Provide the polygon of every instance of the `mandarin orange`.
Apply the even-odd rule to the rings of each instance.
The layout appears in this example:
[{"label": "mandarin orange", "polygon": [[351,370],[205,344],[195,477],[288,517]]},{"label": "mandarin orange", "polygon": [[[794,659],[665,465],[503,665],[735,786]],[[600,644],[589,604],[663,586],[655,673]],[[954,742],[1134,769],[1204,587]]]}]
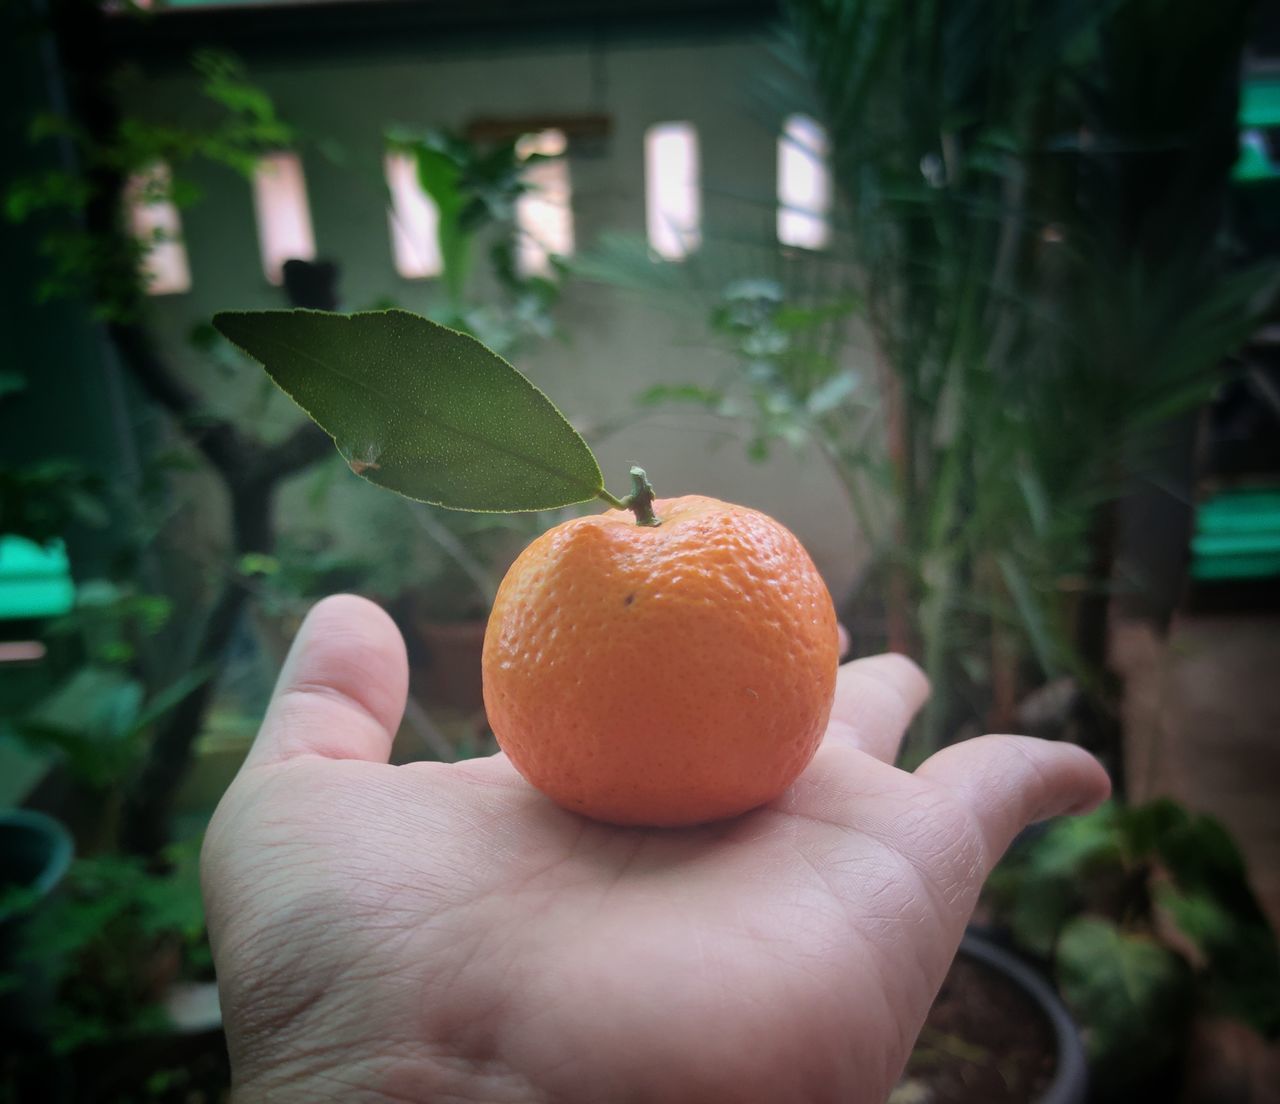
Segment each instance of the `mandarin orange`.
[{"label": "mandarin orange", "polygon": [[575,519],[542,534],[516,560],[499,588],[483,644],[483,690],[488,719],[502,749],[527,781],[566,809],[619,825],[684,826],[734,816],[779,797],[809,763],[820,741],[831,710],[838,661],[837,622],[828,589],[798,539],[783,526],[760,512],[698,495],[653,503],[661,524],[645,528],[623,509]]}]

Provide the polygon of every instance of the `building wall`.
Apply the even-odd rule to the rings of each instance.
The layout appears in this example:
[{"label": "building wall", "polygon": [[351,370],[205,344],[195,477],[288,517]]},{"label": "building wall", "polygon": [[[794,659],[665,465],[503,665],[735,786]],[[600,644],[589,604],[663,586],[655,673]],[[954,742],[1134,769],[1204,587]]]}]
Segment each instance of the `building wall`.
[{"label": "building wall", "polygon": [[[399,278],[393,268],[382,173],[383,133],[388,124],[464,126],[475,117],[604,111],[613,125],[604,147],[571,155],[575,231],[580,251],[606,230],[644,233],[643,134],[650,123],[691,119],[700,134],[704,220],[723,217],[734,203],[752,226],[772,226],[776,155],[774,134],[752,113],[752,90],[770,63],[768,40],[743,33],[718,36],[597,46],[547,44],[433,51],[418,47],[399,56],[298,58],[254,63],[251,76],[273,96],[283,118],[342,157],[333,160],[311,144],[304,155],[309,197],[319,255],[340,262],[346,309],[358,309],[387,299],[423,311],[432,300],[432,284]],[[702,492],[759,507],[791,525],[810,549],[837,597],[847,590],[867,551],[834,479],[820,457],[779,446],[766,464],[752,464],[745,457],[742,432],[710,416],[673,412],[647,416],[595,444],[608,485],[621,494],[630,462],[647,467],[661,495]],[[709,382],[726,367],[698,317],[677,315],[624,292],[579,281],[572,283],[557,314],[569,341],[544,343],[517,364],[580,426],[610,423],[634,410],[634,396],[658,382]],[[225,375],[192,358],[186,335],[218,309],[282,306],[280,292],[261,275],[249,183],[228,172],[209,168],[197,176],[206,198],[183,214],[194,284],[190,293],[154,299],[154,319],[176,361],[187,361],[217,405],[276,434],[296,417],[287,399],[264,395],[261,376],[251,371]],[[175,68],[140,85],[133,108],[162,115],[198,103],[195,78]],[[348,518],[351,540],[373,539],[372,501],[385,493],[344,475],[330,499],[334,517]],[[284,496],[285,523],[304,523],[314,503],[299,485]],[[200,510],[190,523],[219,532],[217,508]],[[741,203],[726,193],[759,198]]]}]

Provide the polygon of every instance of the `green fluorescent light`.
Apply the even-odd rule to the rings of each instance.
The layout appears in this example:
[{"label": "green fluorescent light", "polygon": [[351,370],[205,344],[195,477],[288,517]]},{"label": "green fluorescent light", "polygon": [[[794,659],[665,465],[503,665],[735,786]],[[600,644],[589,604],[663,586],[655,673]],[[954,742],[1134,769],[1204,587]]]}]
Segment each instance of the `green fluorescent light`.
[{"label": "green fluorescent light", "polygon": [[1221,492],[1200,505],[1196,514],[1196,532],[1192,539],[1192,577],[1201,580],[1262,579],[1280,575],[1280,493],[1269,488]]},{"label": "green fluorescent light", "polygon": [[1280,78],[1255,78],[1246,78],[1242,88],[1239,118],[1243,127],[1268,127],[1280,125]]},{"label": "green fluorescent light", "polygon": [[43,547],[25,538],[10,535],[0,537],[0,620],[54,617],[67,613],[74,606],[75,590],[64,546],[59,540]]}]

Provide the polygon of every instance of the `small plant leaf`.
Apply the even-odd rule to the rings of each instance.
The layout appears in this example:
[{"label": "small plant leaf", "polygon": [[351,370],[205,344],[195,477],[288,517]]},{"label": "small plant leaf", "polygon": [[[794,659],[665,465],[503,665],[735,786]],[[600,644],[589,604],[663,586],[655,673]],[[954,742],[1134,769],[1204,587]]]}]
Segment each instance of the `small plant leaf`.
[{"label": "small plant leaf", "polygon": [[832,376],[815,388],[808,398],[807,406],[810,414],[820,416],[834,411],[855,391],[858,381],[853,372],[843,371]]},{"label": "small plant leaf", "polygon": [[723,397],[721,392],[692,384],[658,384],[647,389],[637,397],[637,402],[643,406],[656,406],[670,403],[675,404],[679,403],[705,406],[709,408],[714,407]]},{"label": "small plant leaf", "polygon": [[1057,947],[1057,976],[1063,996],[1083,1026],[1090,1057],[1097,1069],[1121,1080],[1158,1067],[1178,1047],[1192,1008],[1191,972],[1185,960],[1147,934],[1125,932],[1108,920],[1084,915],[1065,926]]},{"label": "small plant leaf", "polygon": [[1036,592],[1017,561],[1011,555],[1003,554],[998,556],[996,561],[1013,600],[1036,657],[1045,673],[1051,677],[1059,672],[1052,636],[1045,615],[1045,611],[1041,598]]},{"label": "small plant leaf", "polygon": [[582,438],[544,394],[513,367],[475,339],[402,310],[346,315],[299,310],[219,313],[213,320],[217,330],[264,366],[268,373],[333,439],[352,470],[369,481],[413,499],[460,510],[502,513],[551,509],[592,499],[604,489],[598,462]]},{"label": "small plant leaf", "polygon": [[437,237],[444,269],[443,275],[453,305],[459,305],[468,274],[470,254],[469,236],[463,220],[468,198],[463,190],[461,169],[456,160],[445,151],[423,143],[414,149],[419,184],[436,206],[438,214]]},{"label": "small plant leaf", "polygon": [[1022,948],[1045,958],[1050,957],[1062,928],[1083,909],[1091,889],[1126,877],[1125,858],[1117,825],[1118,807],[1109,802],[1087,816],[1060,819],[1012,851],[991,876],[989,888]]}]

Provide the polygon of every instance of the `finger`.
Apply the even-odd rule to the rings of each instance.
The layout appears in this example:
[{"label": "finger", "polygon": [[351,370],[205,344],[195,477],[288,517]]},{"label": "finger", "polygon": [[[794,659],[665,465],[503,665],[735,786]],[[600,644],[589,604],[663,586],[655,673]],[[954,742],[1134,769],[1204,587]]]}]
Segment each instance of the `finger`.
[{"label": "finger", "polygon": [[841,667],[838,672],[834,703],[824,745],[855,747],[891,764],[896,757],[905,730],[928,696],[929,682],[913,661],[899,654],[884,654],[854,661]]},{"label": "finger", "polygon": [[386,762],[406,703],[408,674],[404,642],[393,620],[378,606],[354,595],[339,595],[322,600],[310,610],[287,656],[270,705],[249,757],[254,765],[305,755]]},{"label": "finger", "polygon": [[916,774],[948,789],[972,812],[984,840],[987,870],[992,867],[1019,832],[1031,823],[1059,815],[1082,813],[1095,808],[1110,795],[1110,781],[1104,769],[1092,755],[1075,745],[1019,736],[989,735],[957,743],[936,753],[917,769]]}]

